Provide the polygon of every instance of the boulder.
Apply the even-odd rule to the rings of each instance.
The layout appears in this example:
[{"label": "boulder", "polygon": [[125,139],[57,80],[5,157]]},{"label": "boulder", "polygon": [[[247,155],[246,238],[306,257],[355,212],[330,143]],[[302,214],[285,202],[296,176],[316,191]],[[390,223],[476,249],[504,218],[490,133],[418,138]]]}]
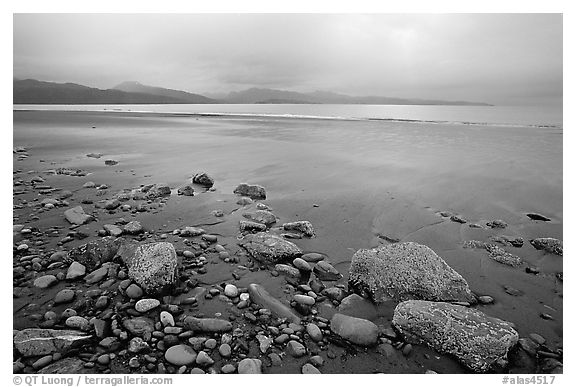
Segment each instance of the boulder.
[{"label": "boulder", "polygon": [[82,225],[89,222],[89,221],[94,220],[92,216],[85,213],[82,206],[78,206],[65,210],[64,215],[67,221],[72,224],[78,225]]},{"label": "boulder", "polygon": [[298,231],[308,237],[314,237],[315,233],[314,229],[312,225],[309,221],[295,221],[297,222],[284,223],[282,227],[287,231]]},{"label": "boulder", "polygon": [[112,261],[124,241],[122,238],[116,238],[110,236],[98,239],[97,239],[80,246],[68,252],[67,260],[76,262],[82,264],[87,270],[92,271],[103,263]]},{"label": "boulder", "polygon": [[255,222],[256,222],[269,226],[275,223],[277,219],[276,220],[276,216],[272,213],[268,211],[264,210],[255,210],[257,211],[244,213],[243,216],[244,217]]},{"label": "boulder", "polygon": [[268,309],[274,315],[279,318],[284,318],[293,323],[299,324],[301,320],[290,308],[269,294],[264,287],[258,284],[250,284],[248,287],[248,291],[251,301],[259,305],[263,308]]},{"label": "boulder", "polygon": [[412,242],[392,244],[369,250],[359,250],[353,255],[350,270],[349,281],[352,286],[367,291],[375,302],[379,303],[390,300],[402,301],[410,299],[419,299],[437,301],[452,301],[475,302],[475,298],[469,288],[465,279],[453,269],[429,247]]},{"label": "boulder", "polygon": [[237,243],[244,248],[253,258],[262,263],[278,263],[287,260],[292,260],[302,255],[302,252],[298,246],[277,236],[268,233],[260,232],[260,233],[244,236],[246,237]]},{"label": "boulder", "polygon": [[194,196],[194,188],[190,185],[185,185],[185,186],[178,188],[177,193],[178,195],[187,196]]},{"label": "boulder", "polygon": [[518,342],[518,334],[508,322],[486,315],[478,310],[448,303],[414,300],[401,302],[395,309],[392,323],[407,341],[414,344],[424,344],[439,352],[454,356],[463,364],[475,372],[485,372],[502,359],[506,359],[509,349]]},{"label": "boulder", "polygon": [[330,327],[332,331],[339,336],[355,344],[363,346],[368,346],[375,345],[378,340],[378,329],[377,325],[368,320],[344,315],[336,312],[330,321]]},{"label": "boulder", "polygon": [[156,242],[152,243],[139,245],[129,244],[124,244],[119,254],[127,267],[129,277],[141,287],[147,294],[160,294],[170,289],[174,284],[176,280],[177,259],[174,247],[170,242]]},{"label": "boulder", "polygon": [[147,199],[153,199],[162,197],[169,196],[171,195],[171,191],[170,187],[165,184],[155,184],[146,192],[145,197]]},{"label": "boulder", "polygon": [[14,346],[21,355],[26,357],[47,355],[58,352],[65,353],[74,348],[79,347],[86,343],[90,340],[91,336],[79,331],[73,330],[59,330],[45,329],[29,328],[17,332],[13,339]]},{"label": "boulder", "polygon": [[205,172],[200,172],[202,173],[195,174],[193,177],[192,182],[204,186],[208,188],[212,187],[214,184],[214,179],[211,177]]},{"label": "boulder", "polygon": [[547,252],[561,256],[563,255],[563,241],[553,238],[537,238],[530,241],[533,247],[539,250],[543,250]]},{"label": "boulder", "polygon": [[253,199],[266,199],[266,192],[263,186],[257,185],[251,185],[243,183],[235,188],[233,192],[242,196],[247,196]]},{"label": "boulder", "polygon": [[210,333],[227,332],[232,330],[232,323],[226,320],[213,318],[197,318],[189,316],[184,319],[184,326],[188,329],[192,330],[196,332],[208,332]]},{"label": "boulder", "polygon": [[241,232],[259,232],[266,231],[267,228],[265,224],[260,223],[251,221],[244,220],[240,220],[239,223],[239,227]]}]

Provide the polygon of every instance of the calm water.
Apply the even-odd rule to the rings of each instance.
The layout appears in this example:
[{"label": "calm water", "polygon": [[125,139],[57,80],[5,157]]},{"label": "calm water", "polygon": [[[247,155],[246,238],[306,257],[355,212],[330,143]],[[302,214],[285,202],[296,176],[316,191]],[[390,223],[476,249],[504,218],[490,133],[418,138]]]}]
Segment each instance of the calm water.
[{"label": "calm water", "polygon": [[173,113],[199,114],[238,115],[258,116],[303,117],[333,119],[364,119],[407,120],[461,124],[505,125],[524,126],[547,126],[562,127],[562,106],[428,106],[406,105],[359,105],[271,104],[165,104],[163,105],[14,105],[14,110],[55,110],[78,111],[101,111]]}]

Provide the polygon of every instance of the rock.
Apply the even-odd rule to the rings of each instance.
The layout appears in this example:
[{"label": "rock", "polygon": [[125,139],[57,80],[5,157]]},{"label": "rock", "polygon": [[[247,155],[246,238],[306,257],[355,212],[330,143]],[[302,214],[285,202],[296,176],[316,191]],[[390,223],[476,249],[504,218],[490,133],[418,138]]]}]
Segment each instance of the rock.
[{"label": "rock", "polygon": [[339,302],[343,300],[346,295],[346,292],[342,289],[338,287],[332,287],[324,290],[323,293],[325,295],[331,300],[335,300]]},{"label": "rock", "polygon": [[83,265],[79,263],[74,261],[70,265],[67,271],[66,278],[68,280],[72,280],[83,277],[85,275],[86,271],[86,267]]},{"label": "rock", "polygon": [[503,287],[505,292],[510,295],[515,296],[521,296],[525,293],[524,292],[513,287],[508,285],[504,285]]},{"label": "rock", "polygon": [[378,310],[376,306],[370,301],[356,294],[352,294],[342,299],[337,309],[339,313],[353,317],[362,318],[362,319],[371,320],[378,316]]},{"label": "rock", "polygon": [[188,185],[178,188],[177,193],[178,195],[187,196],[194,196],[194,189],[191,185]]},{"label": "rock", "polygon": [[301,256],[301,258],[307,262],[311,263],[315,263],[323,260],[327,258],[324,254],[318,253],[306,253]]},{"label": "rock", "polygon": [[239,228],[241,232],[257,232],[266,231],[267,228],[265,224],[260,223],[251,221],[244,220],[240,220],[239,223]]},{"label": "rock", "polygon": [[154,330],[154,321],[149,318],[143,317],[137,317],[133,318],[124,320],[122,324],[126,330],[132,334],[132,335],[145,338],[150,335]]},{"label": "rock", "polygon": [[469,288],[465,279],[456,272],[441,258],[432,250],[426,246],[411,242],[391,244],[370,250],[358,250],[352,258],[349,280],[353,287],[358,287],[368,292],[374,301],[378,303],[393,299],[399,301],[410,299],[419,299],[441,301],[456,301],[475,302],[475,298]]},{"label": "rock", "polygon": [[135,284],[131,284],[126,290],[125,292],[126,296],[127,296],[132,299],[139,299],[143,296],[144,292],[143,291],[139,286]]},{"label": "rock", "polygon": [[549,253],[555,254],[561,256],[563,255],[563,241],[553,238],[537,238],[530,241],[531,245],[538,250],[543,250]]},{"label": "rock", "polygon": [[176,252],[173,245],[167,242],[156,242],[137,246],[131,245],[123,249],[118,253],[128,268],[128,276],[142,288],[147,294],[160,294],[170,289],[174,284],[176,280],[176,275],[177,261]]},{"label": "rock", "polygon": [[242,196],[247,196],[253,199],[266,199],[266,192],[263,186],[256,185],[251,185],[243,183],[234,188],[233,193],[238,194]]},{"label": "rock", "polygon": [[252,221],[260,223],[269,226],[275,223],[277,220],[276,216],[272,213],[268,211],[264,210],[256,210],[258,211],[244,213],[242,216]]},{"label": "rock", "polygon": [[113,210],[117,208],[121,205],[120,201],[116,199],[112,199],[108,200],[104,200],[97,203],[95,204],[96,208],[103,208],[107,210]]},{"label": "rock", "polygon": [[259,348],[261,353],[266,353],[268,349],[269,349],[273,342],[274,341],[270,338],[266,336],[259,334],[255,336],[259,343]]},{"label": "rock", "polygon": [[124,242],[122,238],[116,238],[108,236],[103,238],[97,239],[80,246],[68,252],[68,260],[77,262],[85,266],[87,270],[92,271],[103,263],[111,261],[114,258],[123,242]]},{"label": "rock", "polygon": [[195,174],[192,179],[194,184],[195,183],[204,186],[208,188],[212,187],[214,184],[214,179],[211,177],[205,172],[200,172],[202,173]]},{"label": "rock", "polygon": [[452,215],[451,217],[450,215],[450,220],[457,223],[461,223],[462,224],[467,223],[467,220],[458,215]]},{"label": "rock", "polygon": [[123,231],[127,233],[128,234],[135,235],[139,234],[143,232],[143,227],[140,222],[136,221],[131,221],[124,226]]},{"label": "rock", "polygon": [[236,367],[232,364],[226,364],[222,366],[221,371],[224,374],[230,374],[235,372],[236,371]]},{"label": "rock", "polygon": [[117,165],[118,163],[118,161],[110,159],[109,160],[105,160],[105,165],[110,166]]},{"label": "rock", "polygon": [[175,326],[175,322],[174,318],[171,313],[170,313],[166,311],[162,311],[160,314],[160,320],[163,326],[167,327],[168,326]]},{"label": "rock", "polygon": [[276,263],[287,260],[292,260],[298,257],[302,254],[301,250],[294,243],[290,242],[271,234],[260,232],[260,233],[248,235],[238,243],[241,246],[255,259],[263,263]]},{"label": "rock", "polygon": [[66,319],[65,324],[69,328],[82,330],[84,331],[89,329],[90,325],[89,321],[86,319],[80,316],[71,316]]},{"label": "rock", "polygon": [[474,309],[448,303],[410,300],[402,302],[395,309],[392,323],[407,341],[414,344],[425,344],[439,352],[455,356],[461,362],[470,369],[477,372],[484,372],[499,361],[506,358],[509,349],[515,345],[518,340],[518,334],[508,322],[488,316],[481,312]]},{"label": "rock", "polygon": [[193,227],[185,227],[185,228],[181,230],[179,235],[182,237],[193,237],[205,234],[205,230],[201,228]]},{"label": "rock", "polygon": [[142,299],[137,302],[136,301],[135,308],[136,310],[141,313],[145,313],[159,306],[160,305],[160,301],[156,299],[152,299],[148,298],[149,299]]},{"label": "rock", "polygon": [[323,339],[323,335],[320,329],[317,325],[313,323],[309,323],[306,327],[306,331],[312,340],[316,342],[320,341]]},{"label": "rock", "polygon": [[287,231],[298,231],[308,237],[314,237],[315,233],[314,229],[312,225],[309,221],[297,221],[295,222],[285,223],[281,226]]},{"label": "rock", "polygon": [[148,199],[154,199],[172,195],[171,194],[171,190],[170,187],[165,184],[154,184],[146,191],[145,198]]},{"label": "rock", "polygon": [[319,261],[314,267],[313,271],[318,278],[323,281],[336,281],[342,278],[342,276],[332,265],[325,261]]},{"label": "rock", "polygon": [[501,220],[494,220],[487,223],[486,224],[488,227],[493,228],[506,228],[508,225],[505,221]]},{"label": "rock", "polygon": [[128,351],[135,354],[148,352],[150,351],[150,347],[142,338],[138,337],[135,337],[130,340],[128,348]]},{"label": "rock", "polygon": [[262,369],[262,361],[258,359],[244,358],[246,359],[241,360],[238,365],[238,374],[261,374],[262,372],[261,367]]},{"label": "rock", "polygon": [[294,340],[290,340],[287,345],[286,350],[287,353],[296,358],[304,356],[306,353],[306,349],[303,344],[299,342]]},{"label": "rock", "polygon": [[526,214],[530,219],[534,220],[545,221],[551,221],[551,219],[547,217],[537,213],[528,213]]},{"label": "rock", "polygon": [[547,340],[540,335],[536,333],[530,333],[529,336],[530,339],[534,342],[539,345],[544,345],[546,341]]},{"label": "rock", "polygon": [[108,272],[108,267],[102,267],[98,269],[97,269],[90,273],[85,277],[85,282],[88,284],[94,284],[99,282],[105,278],[107,276]]},{"label": "rock", "polygon": [[232,330],[232,323],[226,320],[219,319],[213,318],[197,318],[189,316],[184,319],[184,326],[196,332],[208,332],[212,333],[227,332]]},{"label": "rock", "polygon": [[214,364],[214,360],[204,351],[200,351],[197,355],[196,360],[196,364],[202,367],[203,366],[209,366],[213,364]]},{"label": "rock", "polygon": [[308,273],[312,271],[312,268],[308,262],[301,258],[297,258],[295,259],[294,259],[292,263],[293,263],[294,267],[303,272]]},{"label": "rock", "polygon": [[225,295],[230,298],[234,298],[238,296],[239,292],[237,287],[235,285],[231,284],[227,284],[225,287],[224,292]]},{"label": "rock", "polygon": [[74,290],[70,289],[62,289],[61,291],[57,293],[54,299],[54,304],[67,303],[73,300],[75,296],[75,294]]},{"label": "rock", "polygon": [[232,352],[232,350],[229,344],[225,343],[222,343],[219,348],[219,352],[222,357],[227,358],[231,356]]},{"label": "rock", "polygon": [[281,264],[277,264],[274,266],[274,270],[280,274],[287,277],[293,278],[297,280],[299,280],[301,276],[301,274],[299,270],[289,265]]},{"label": "rock", "polygon": [[187,345],[180,344],[170,347],[165,353],[165,358],[170,364],[178,366],[193,364],[197,357],[197,355],[193,348]]},{"label": "rock", "polygon": [[293,296],[294,301],[295,301],[300,304],[307,305],[311,306],[315,304],[315,299],[312,297],[305,295],[304,295],[297,294]]},{"label": "rock", "polygon": [[482,304],[490,304],[494,303],[494,298],[490,296],[486,295],[482,296],[480,296],[478,297],[478,301]]},{"label": "rock", "polygon": [[17,332],[13,338],[13,342],[16,349],[21,355],[27,357],[48,355],[58,352],[64,354],[72,349],[77,348],[88,342],[91,337],[79,331],[73,330],[59,330],[45,329],[29,328]]},{"label": "rock", "polygon": [[250,284],[248,287],[248,291],[251,301],[259,305],[263,308],[268,309],[274,315],[279,318],[284,318],[291,322],[299,324],[301,319],[297,315],[293,313],[291,309],[269,294],[265,289],[265,288],[258,284]]},{"label": "rock", "polygon": [[521,258],[506,251],[497,245],[490,243],[485,244],[485,248],[488,252],[489,256],[494,260],[500,263],[515,267],[522,265],[522,261]]},{"label": "rock", "polygon": [[120,236],[123,232],[123,231],[119,226],[107,224],[103,226],[104,230],[111,236],[116,237]]},{"label": "rock", "polygon": [[376,344],[378,339],[378,327],[372,322],[367,320],[344,315],[336,312],[330,321],[330,327],[332,331],[339,336],[355,344],[363,346],[371,346]]},{"label": "rock", "polygon": [[40,277],[39,277],[34,280],[34,286],[43,289],[47,288],[51,286],[52,286],[58,282],[58,279],[53,275],[45,275]]},{"label": "rock", "polygon": [[82,225],[91,221],[93,217],[85,213],[82,206],[78,206],[65,210],[64,215],[67,221],[72,224],[78,225]]},{"label": "rock", "polygon": [[84,362],[77,358],[71,357],[67,357],[54,362],[50,365],[46,366],[37,372],[39,374],[80,374],[89,373],[85,367],[84,369]]},{"label": "rock", "polygon": [[47,355],[37,360],[32,364],[32,369],[33,367],[36,371],[37,370],[46,366],[52,362],[53,360],[53,356],[51,355]]},{"label": "rock", "polygon": [[309,363],[307,363],[303,365],[301,370],[302,374],[321,374],[321,373],[316,367]]}]

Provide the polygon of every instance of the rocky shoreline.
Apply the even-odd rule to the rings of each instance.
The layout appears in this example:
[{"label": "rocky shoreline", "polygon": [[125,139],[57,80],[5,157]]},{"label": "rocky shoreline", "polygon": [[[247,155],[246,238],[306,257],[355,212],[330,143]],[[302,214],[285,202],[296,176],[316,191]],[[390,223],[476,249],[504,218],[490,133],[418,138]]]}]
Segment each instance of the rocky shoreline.
[{"label": "rocky shoreline", "polygon": [[[236,232],[225,236],[211,230],[212,224],[197,225],[189,218],[177,227],[149,228],[143,215],[160,216],[169,200],[177,196],[193,207],[197,196],[215,194],[215,180],[206,172],[196,173],[179,187],[157,183],[121,189],[88,181],[71,190],[57,188],[61,178],[76,179],[87,176],[88,171],[60,168],[41,172],[14,170],[13,272],[15,329],[13,335],[14,373],[273,373],[290,364],[292,372],[323,373],[334,369],[329,364],[377,354],[379,361],[395,364],[393,370],[418,371],[411,363],[417,348],[428,348],[422,353],[428,364],[434,364],[433,356],[444,355],[462,365],[462,372],[562,373],[563,348],[551,346],[538,332],[520,338],[514,323],[492,317],[477,309],[477,305],[494,303],[493,296],[473,293],[466,280],[426,245],[393,240],[375,249],[362,249],[353,254],[349,273],[339,273],[326,254],[301,250],[299,240],[318,237],[311,222],[297,218],[281,223],[268,204],[265,186],[240,183],[229,195],[233,210],[227,213],[216,207],[211,211],[216,224],[230,222]],[[467,240],[463,247],[482,249],[497,263],[515,268],[523,265],[522,259],[503,248],[522,246],[524,241],[504,236],[488,241]],[[534,248],[562,257],[562,241],[544,237],[529,241]],[[394,312],[387,324],[372,322],[380,304],[394,304]],[[200,277],[209,271],[229,271],[230,278],[206,284]],[[276,297],[259,281],[282,286],[284,297]],[[29,152],[23,147],[14,148],[15,164],[28,158]],[[486,227],[505,230],[506,222],[495,220],[483,226],[470,223],[469,227]],[[440,214],[459,224],[469,222],[459,215]],[[529,213],[530,220],[546,221],[544,216]],[[435,373],[439,371],[430,366],[418,372]],[[106,159],[105,165],[113,167],[119,162]]]}]

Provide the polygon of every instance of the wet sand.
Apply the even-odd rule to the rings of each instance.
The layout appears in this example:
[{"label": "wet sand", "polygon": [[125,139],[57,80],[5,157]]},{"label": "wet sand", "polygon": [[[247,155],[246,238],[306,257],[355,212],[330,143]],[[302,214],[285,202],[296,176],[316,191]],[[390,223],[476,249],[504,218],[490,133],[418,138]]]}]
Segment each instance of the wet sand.
[{"label": "wet sand", "polygon": [[[243,210],[232,191],[241,182],[263,185],[267,192],[267,203],[281,223],[308,219],[314,226],[317,237],[294,241],[305,252],[323,252],[344,277],[336,283],[346,284],[350,259],[356,250],[389,243],[390,239],[419,242],[430,247],[467,280],[473,293],[495,297],[495,304],[477,306],[486,314],[513,322],[522,338],[534,332],[544,337],[551,348],[562,348],[562,283],[556,275],[562,272],[562,257],[535,250],[528,241],[540,237],[562,238],[562,129],[553,128],[476,126],[386,122],[291,119],[183,117],[132,113],[14,112],[14,146],[26,146],[30,157],[14,162],[15,178],[26,179],[53,168],[66,167],[89,171],[85,177],[59,176],[45,177],[48,184],[74,193],[70,206],[77,205],[85,198],[98,199],[93,191],[81,187],[86,181],[109,185],[109,196],[125,188],[163,182],[175,189],[186,184],[196,172],[206,171],[215,179],[214,192],[199,192],[194,198],[172,195],[163,207],[151,212],[139,213],[134,217],[155,234],[165,233],[176,248],[183,248],[182,238],[170,235],[171,230],[186,226],[200,226],[219,236],[219,242],[231,252],[237,251],[238,221]],[[467,372],[456,361],[419,345],[410,357],[383,358],[370,349],[328,360],[321,372],[424,372],[427,368],[440,372]],[[484,250],[462,248],[464,240],[486,240],[495,234],[524,238],[522,248],[504,247],[526,263],[517,269],[492,261]],[[14,299],[14,329],[37,326],[26,306],[30,301],[43,307],[63,285],[48,291]],[[265,271],[243,272],[236,285],[262,284],[277,298],[288,301],[283,279]],[[29,221],[30,207],[14,210],[14,223],[43,228],[68,225],[59,207],[39,214],[39,220]],[[201,284],[213,285],[232,280],[236,266],[214,260],[198,278]],[[101,212],[97,221],[78,228],[90,237],[66,243],[66,250],[87,242],[106,224],[129,214]],[[228,314],[226,306],[201,300],[199,308],[206,316],[218,312]],[[482,225],[499,218],[509,224],[506,229],[470,228],[470,222]],[[389,326],[394,306],[383,305],[375,322]],[[299,372],[300,363],[286,361],[282,368],[269,368],[267,372]],[[14,197],[15,203],[45,198],[31,191]],[[462,216],[468,223],[461,224],[439,214],[445,211]],[[534,212],[548,216],[550,222],[534,221],[525,215]],[[58,237],[47,239],[44,251],[57,250]],[[505,292],[504,285],[520,290],[523,294],[515,297]],[[320,315],[330,318],[335,308],[319,308]],[[540,268],[538,275],[525,272],[527,266]],[[92,152],[104,154],[99,160],[85,156]],[[104,166],[105,159],[118,160],[118,165]],[[218,218],[211,213],[221,209],[225,216]],[[541,318],[541,312],[553,316],[553,321]],[[15,245],[21,243],[22,236],[15,235]]]}]

